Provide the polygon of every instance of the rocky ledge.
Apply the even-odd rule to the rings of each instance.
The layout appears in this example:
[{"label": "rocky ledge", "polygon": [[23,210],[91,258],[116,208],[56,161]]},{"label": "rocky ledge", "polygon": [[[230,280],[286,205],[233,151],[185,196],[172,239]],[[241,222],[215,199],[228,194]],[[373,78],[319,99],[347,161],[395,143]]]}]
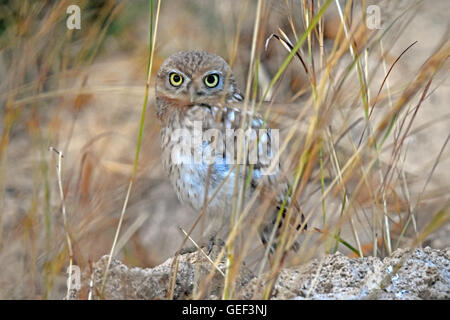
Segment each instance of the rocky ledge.
[{"label": "rocky ledge", "polygon": [[[382,259],[371,257],[356,259],[349,258],[340,253],[329,255],[294,268],[286,268],[282,270],[275,284],[271,299],[450,299],[450,248],[440,250],[428,248],[397,250],[389,257]],[[172,270],[173,258],[156,267],[144,269],[128,267],[118,260],[112,259],[108,279],[102,295],[99,290],[108,257],[104,256],[94,266],[94,273],[86,278],[81,289],[72,291],[72,298],[85,299],[88,295],[90,279],[93,281],[92,297],[96,300],[100,297],[104,299],[167,299]],[[206,279],[211,270],[211,263],[198,252],[180,255],[178,259],[178,273],[173,290],[173,298],[178,299],[191,298],[198,290],[206,285],[208,294],[204,298],[215,299],[221,295],[223,284],[223,275],[216,271],[211,278]],[[266,282],[266,276],[257,279],[252,272],[244,269],[237,278],[235,290],[239,299],[260,299]],[[224,272],[226,266],[222,262],[218,267]]]}]

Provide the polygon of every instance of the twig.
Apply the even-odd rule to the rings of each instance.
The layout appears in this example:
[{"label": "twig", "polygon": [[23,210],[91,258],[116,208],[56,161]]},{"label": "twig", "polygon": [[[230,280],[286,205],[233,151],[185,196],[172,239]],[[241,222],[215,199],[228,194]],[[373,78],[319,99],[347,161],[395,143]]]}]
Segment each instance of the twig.
[{"label": "twig", "polygon": [[57,174],[58,185],[60,194],[62,211],[63,221],[66,237],[67,244],[69,252],[69,274],[66,298],[68,300],[70,297],[70,293],[72,282],[72,275],[73,257],[73,253],[71,240],[68,229],[66,209],[65,205],[64,194],[62,184],[61,172],[62,170],[62,163],[63,153],[54,148],[55,147],[50,146],[48,151],[54,151],[58,155]]},{"label": "twig", "polygon": [[198,245],[195,241],[195,240],[191,238],[187,232],[181,227],[179,226],[178,228],[194,245],[207,259],[221,275],[225,277],[225,275],[221,269],[215,264],[206,252],[200,247]]}]

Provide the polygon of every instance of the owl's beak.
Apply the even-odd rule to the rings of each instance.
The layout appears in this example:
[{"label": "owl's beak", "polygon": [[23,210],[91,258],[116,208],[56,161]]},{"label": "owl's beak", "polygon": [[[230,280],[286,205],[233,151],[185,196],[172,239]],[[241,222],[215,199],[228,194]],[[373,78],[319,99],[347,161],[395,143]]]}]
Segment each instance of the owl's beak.
[{"label": "owl's beak", "polygon": [[196,89],[194,85],[191,85],[189,88],[189,90],[190,102],[193,103],[196,99]]}]

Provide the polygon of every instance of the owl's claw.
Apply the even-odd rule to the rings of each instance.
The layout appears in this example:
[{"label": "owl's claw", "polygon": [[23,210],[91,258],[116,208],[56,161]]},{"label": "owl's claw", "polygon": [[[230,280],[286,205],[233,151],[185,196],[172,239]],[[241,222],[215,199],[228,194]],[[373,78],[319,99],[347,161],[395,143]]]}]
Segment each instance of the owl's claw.
[{"label": "owl's claw", "polygon": [[183,254],[193,253],[197,251],[197,248],[194,246],[188,246],[190,247],[186,247],[182,248],[179,252],[179,255],[185,255]]},{"label": "owl's claw", "polygon": [[224,241],[220,239],[215,236],[211,236],[208,243],[208,249],[207,254],[210,255],[211,255],[212,251],[213,251],[214,247],[218,247],[221,248],[226,245]]}]

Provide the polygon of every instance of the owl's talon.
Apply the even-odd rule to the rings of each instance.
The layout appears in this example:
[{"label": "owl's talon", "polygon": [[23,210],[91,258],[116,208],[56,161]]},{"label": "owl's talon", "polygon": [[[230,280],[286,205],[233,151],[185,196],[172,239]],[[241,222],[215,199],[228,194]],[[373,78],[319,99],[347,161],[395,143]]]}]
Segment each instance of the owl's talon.
[{"label": "owl's talon", "polygon": [[214,236],[210,238],[208,244],[208,249],[207,254],[210,255],[211,255],[212,251],[213,251],[214,247],[218,247],[221,248],[226,245],[224,241],[220,239],[215,236]]}]

